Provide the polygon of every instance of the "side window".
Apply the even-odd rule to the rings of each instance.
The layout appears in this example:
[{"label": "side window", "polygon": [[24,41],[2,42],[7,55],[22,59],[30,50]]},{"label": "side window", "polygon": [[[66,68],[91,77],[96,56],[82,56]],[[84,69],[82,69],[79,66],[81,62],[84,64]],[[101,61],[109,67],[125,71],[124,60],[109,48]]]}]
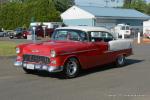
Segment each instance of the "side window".
[{"label": "side window", "polygon": [[78,33],[73,31],[71,31],[67,33],[67,39],[77,41],[81,40],[80,39],[80,37]]},{"label": "side window", "polygon": [[97,32],[90,32],[91,40],[93,42],[99,42],[103,40],[102,36],[102,32],[98,31],[100,32],[95,31]]},{"label": "side window", "polygon": [[83,32],[84,31],[73,30],[69,30],[65,29],[67,30],[59,30],[55,31],[54,36],[53,34],[53,39],[58,40],[67,40],[80,41],[87,41],[88,37],[87,38],[87,33]]},{"label": "side window", "polygon": [[67,31],[57,31],[57,33],[54,38],[57,40],[66,40],[67,36]]},{"label": "side window", "polygon": [[122,30],[125,30],[125,26],[122,26]]},{"label": "side window", "polygon": [[80,35],[81,41],[87,41],[88,37],[87,39],[87,34],[86,33],[81,31],[80,33],[79,31]]},{"label": "side window", "polygon": [[113,38],[112,34],[111,34],[107,32],[103,32],[102,35],[105,42],[107,42],[113,40]]}]

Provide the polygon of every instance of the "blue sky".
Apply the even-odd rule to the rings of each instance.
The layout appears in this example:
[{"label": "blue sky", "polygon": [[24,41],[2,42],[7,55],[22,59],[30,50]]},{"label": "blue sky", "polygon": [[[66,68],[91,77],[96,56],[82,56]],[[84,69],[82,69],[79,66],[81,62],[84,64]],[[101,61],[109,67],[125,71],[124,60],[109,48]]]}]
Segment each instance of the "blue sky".
[{"label": "blue sky", "polygon": [[[90,6],[88,5],[95,6],[99,6],[103,7],[107,5],[105,4],[107,3],[103,2],[107,0],[75,0],[76,4],[78,5],[82,5],[86,6],[84,5],[88,6],[86,5]],[[121,6],[123,5],[123,0],[115,0],[115,2],[109,2],[108,5],[109,7],[114,6],[112,7],[116,6],[114,7]],[[145,0],[149,2],[150,2],[150,0]],[[110,0],[109,0],[107,1],[112,1]]]}]

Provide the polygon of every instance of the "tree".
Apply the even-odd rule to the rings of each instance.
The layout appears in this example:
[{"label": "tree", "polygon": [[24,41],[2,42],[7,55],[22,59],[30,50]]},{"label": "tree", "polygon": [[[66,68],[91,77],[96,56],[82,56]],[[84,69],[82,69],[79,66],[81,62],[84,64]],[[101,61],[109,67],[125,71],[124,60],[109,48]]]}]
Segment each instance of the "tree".
[{"label": "tree", "polygon": [[149,8],[150,4],[147,4],[145,0],[124,0],[124,4],[123,7],[126,8],[136,9],[137,10],[144,13],[150,14],[149,12],[150,12],[149,10],[150,6]]},{"label": "tree", "polygon": [[145,14],[146,13],[150,15],[150,3],[148,4],[147,5],[145,10]]},{"label": "tree", "polygon": [[58,11],[63,12],[76,3],[75,2],[74,0],[53,0],[55,6]]},{"label": "tree", "polygon": [[133,0],[131,4],[131,7],[141,12],[145,12],[145,9],[147,5],[145,1],[143,0]]},{"label": "tree", "polygon": [[124,2],[123,7],[128,8],[130,8],[132,0],[124,0]]},{"label": "tree", "polygon": [[13,29],[17,27],[21,27],[26,26],[28,27],[31,21],[43,22],[52,21],[61,21],[60,14],[60,13],[65,11],[67,9],[74,4],[74,0],[9,0],[9,2],[3,4],[0,8],[0,27],[4,27],[6,29]]}]

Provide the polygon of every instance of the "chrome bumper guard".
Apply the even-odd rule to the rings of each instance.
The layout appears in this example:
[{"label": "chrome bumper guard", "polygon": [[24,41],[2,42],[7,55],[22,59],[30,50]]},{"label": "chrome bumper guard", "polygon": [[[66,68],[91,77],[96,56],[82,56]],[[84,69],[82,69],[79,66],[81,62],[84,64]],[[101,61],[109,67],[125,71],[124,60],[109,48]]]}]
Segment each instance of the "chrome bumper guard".
[{"label": "chrome bumper guard", "polygon": [[[59,66],[55,67],[56,66],[50,66],[39,64],[32,64],[34,67],[31,69],[29,70],[41,70],[51,72],[59,72],[63,71],[63,66]],[[15,63],[14,61],[14,66],[19,67],[30,69],[27,67],[27,63],[23,63],[23,62],[16,61]]]}]

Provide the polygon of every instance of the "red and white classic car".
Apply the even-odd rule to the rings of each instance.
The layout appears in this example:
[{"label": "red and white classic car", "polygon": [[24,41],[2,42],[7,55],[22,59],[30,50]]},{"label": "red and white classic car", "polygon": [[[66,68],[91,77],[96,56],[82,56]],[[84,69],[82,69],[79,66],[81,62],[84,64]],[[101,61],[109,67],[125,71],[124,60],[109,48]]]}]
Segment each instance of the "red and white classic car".
[{"label": "red and white classic car", "polygon": [[78,26],[74,27],[67,27],[57,28],[54,32],[51,40],[45,42],[35,43],[22,44],[17,46],[16,49],[17,56],[16,60],[14,64],[15,66],[19,66],[23,68],[25,72],[30,73],[32,73],[37,70],[42,70],[50,72],[63,72],[63,73],[67,78],[71,78],[76,77],[79,73],[81,69],[86,69],[101,65],[110,63],[115,62],[117,66],[123,66],[125,63],[125,57],[126,57],[132,54],[132,42],[133,41],[124,39],[125,40],[116,40],[112,35],[109,30],[105,29],[107,28],[95,27]]}]

